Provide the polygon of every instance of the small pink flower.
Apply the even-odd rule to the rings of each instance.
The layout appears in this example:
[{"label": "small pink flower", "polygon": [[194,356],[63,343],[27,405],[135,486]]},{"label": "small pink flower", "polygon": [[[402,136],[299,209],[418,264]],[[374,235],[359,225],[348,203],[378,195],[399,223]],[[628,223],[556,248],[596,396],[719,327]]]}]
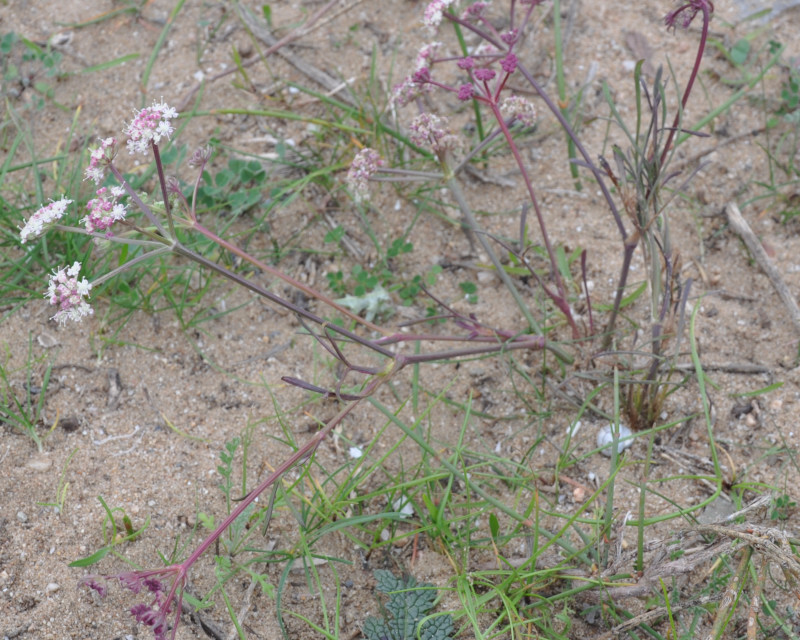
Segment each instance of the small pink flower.
[{"label": "small pink flower", "polygon": [[417,55],[415,68],[420,69],[424,67],[430,68],[433,62],[435,53],[442,47],[442,42],[433,42],[420,48]]},{"label": "small pink flower", "polygon": [[460,139],[450,131],[447,119],[430,113],[425,112],[415,117],[410,126],[410,137],[413,142],[418,145],[428,144],[435,152],[441,152],[454,149],[460,146]]},{"label": "small pink flower", "polygon": [[475,62],[473,58],[468,56],[463,58],[462,58],[457,61],[457,66],[462,69],[470,69],[475,66]]},{"label": "small pink flower", "polygon": [[434,33],[440,24],[443,17],[443,12],[452,4],[453,0],[433,0],[426,8],[424,14],[423,23],[431,29]]},{"label": "small pink flower", "polygon": [[478,46],[472,53],[473,57],[479,57],[488,56],[501,55],[505,52],[499,49],[489,42],[485,40],[481,40]]},{"label": "small pink flower", "polygon": [[459,100],[464,101],[470,100],[473,96],[474,90],[473,86],[470,84],[462,84],[459,88],[457,96]]},{"label": "small pink flower", "polygon": [[462,20],[473,22],[483,17],[489,4],[488,2],[475,2],[466,8],[461,15]]},{"label": "small pink flower", "polygon": [[[90,200],[87,205],[88,215],[81,220],[88,233],[107,231],[116,222],[124,219],[127,214],[127,206],[117,201],[125,192],[122,187],[115,186],[110,188],[102,187],[96,191],[97,198]],[[107,232],[105,236],[112,237],[111,232]]]},{"label": "small pink flower", "polygon": [[427,67],[423,67],[416,70],[412,76],[412,80],[416,83],[420,84],[424,84],[430,82],[430,71]]},{"label": "small pink flower", "polygon": [[518,29],[512,29],[500,35],[500,39],[506,44],[510,45],[516,42],[518,38]]},{"label": "small pink flower", "polygon": [[81,262],[75,262],[71,267],[58,269],[50,278],[48,289],[44,297],[49,299],[51,305],[57,306],[58,310],[52,319],[63,325],[69,320],[80,321],[84,316],[92,315],[93,311],[84,298],[88,297],[92,285],[84,278],[79,281],[77,277],[81,269]]},{"label": "small pink flower", "polygon": [[486,81],[492,80],[496,76],[496,72],[494,70],[485,68],[479,68],[474,71],[475,78],[479,80]]},{"label": "small pink flower", "polygon": [[664,19],[667,29],[673,29],[673,31],[679,26],[684,29],[687,29],[696,16],[698,12],[705,11],[710,14],[714,12],[714,4],[708,0],[690,0],[684,3],[676,9],[668,13]]},{"label": "small pink flower", "polygon": [[212,149],[209,145],[197,148],[193,154],[189,161],[189,166],[193,168],[204,167],[207,162],[209,161],[212,156]]},{"label": "small pink flower", "polygon": [[144,604],[138,604],[131,608],[130,612],[136,621],[152,628],[155,640],[166,640],[168,631],[169,631],[166,616],[170,611],[158,609]]},{"label": "small pink flower", "polygon": [[411,77],[407,77],[402,83],[394,86],[392,93],[392,98],[397,105],[402,107],[407,105],[421,95],[423,92],[430,91],[431,85],[427,84],[417,84]]},{"label": "small pink flower", "polygon": [[518,62],[517,57],[513,53],[509,53],[506,57],[502,59],[500,63],[502,68],[506,73],[511,74],[515,71]]},{"label": "small pink flower", "polygon": [[165,103],[158,103],[154,102],[152,106],[135,113],[133,120],[125,127],[124,132],[129,138],[127,142],[129,153],[148,153],[150,144],[157,144],[163,136],[168,139],[174,130],[170,121],[178,116],[177,111]]},{"label": "small pink flower", "polygon": [[363,148],[355,157],[347,174],[346,181],[353,192],[356,202],[360,202],[368,198],[369,193],[368,184],[369,179],[384,163],[377,151],[370,148]]},{"label": "small pink flower", "polygon": [[506,118],[510,118],[514,117],[527,127],[531,127],[535,124],[536,112],[534,105],[526,99],[520,96],[513,95],[505,98],[500,107],[501,114]]},{"label": "small pink flower", "polygon": [[97,593],[101,598],[105,598],[108,592],[108,587],[98,581],[98,578],[103,580],[103,576],[91,575],[82,579],[79,583],[86,586]]},{"label": "small pink flower", "polygon": [[63,198],[57,201],[51,201],[51,203],[41,208],[28,219],[26,223],[20,230],[20,237],[23,244],[29,239],[37,237],[41,235],[51,227],[56,224],[65,213],[68,205],[72,203],[70,199]]},{"label": "small pink flower", "polygon": [[90,155],[90,163],[85,172],[85,179],[92,179],[97,186],[102,182],[105,176],[105,168],[113,159],[116,153],[116,138],[110,137],[105,139],[101,139],[99,146],[91,150]]}]

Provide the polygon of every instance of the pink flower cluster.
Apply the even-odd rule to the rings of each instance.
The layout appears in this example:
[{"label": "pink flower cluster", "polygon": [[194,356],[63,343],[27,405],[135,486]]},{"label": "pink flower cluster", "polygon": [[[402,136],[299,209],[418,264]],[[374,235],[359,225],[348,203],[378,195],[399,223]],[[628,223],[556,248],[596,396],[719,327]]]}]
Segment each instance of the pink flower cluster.
[{"label": "pink flower cluster", "polygon": [[128,136],[127,147],[131,154],[138,153],[147,154],[151,144],[157,144],[163,136],[168,139],[174,130],[170,121],[178,116],[177,111],[165,103],[158,103],[154,102],[152,106],[143,109],[135,114],[133,120],[124,128],[124,133]]},{"label": "pink flower cluster", "polygon": [[424,112],[415,117],[409,127],[411,141],[418,145],[428,144],[436,152],[443,152],[447,150],[452,150],[460,146],[460,140],[450,131],[447,119],[428,112]]},{"label": "pink flower cluster", "polygon": [[84,278],[79,281],[77,277],[81,269],[81,263],[76,261],[71,267],[58,269],[50,278],[48,289],[45,295],[49,300],[51,305],[57,306],[58,310],[52,318],[63,325],[68,320],[80,321],[84,316],[90,315],[94,312],[84,298],[88,297],[92,285]]},{"label": "pink flower cluster", "polygon": [[88,214],[81,221],[89,233],[107,231],[106,236],[111,238],[112,234],[108,229],[116,222],[124,219],[127,214],[126,205],[117,201],[126,192],[121,186],[114,186],[110,188],[102,187],[96,191],[97,198],[90,200],[87,205]]},{"label": "pink flower cluster", "polygon": [[70,199],[63,198],[57,201],[51,201],[51,203],[37,210],[20,230],[21,242],[24,244],[29,239],[37,237],[41,235],[48,229],[54,225],[65,213],[68,205],[72,203]]},{"label": "pink flower cluster", "polygon": [[435,53],[442,47],[442,42],[432,42],[421,47],[419,50],[416,58],[415,69],[419,70],[424,67],[430,68],[433,62]]},{"label": "pink flower cluster", "polygon": [[476,22],[483,18],[490,3],[487,2],[478,1],[468,6],[463,12],[461,16],[462,20],[473,22]]},{"label": "pink flower cluster", "polygon": [[113,159],[116,152],[116,139],[112,137],[101,139],[99,146],[91,150],[90,155],[90,163],[85,172],[86,179],[92,179],[97,186],[102,182],[105,176],[105,168]]},{"label": "pink flower cluster", "polygon": [[346,182],[353,192],[356,202],[360,202],[368,197],[369,193],[368,186],[368,180],[384,163],[377,151],[370,148],[364,148],[355,156],[347,175]]},{"label": "pink flower cluster", "polygon": [[117,578],[122,586],[138,594],[144,589],[151,594],[153,598],[150,604],[141,603],[134,606],[130,609],[130,613],[136,621],[152,628],[155,640],[165,640],[169,637],[174,637],[174,632],[170,635],[167,617],[173,610],[173,601],[166,602],[163,593],[167,591],[167,587],[159,578],[163,577],[171,571],[167,568],[158,570],[125,572],[114,576],[88,576],[82,580],[83,584],[98,593],[103,599],[107,594],[108,588],[100,580],[106,581],[110,578]]},{"label": "pink flower cluster", "polygon": [[698,13],[702,11],[710,13],[714,13],[714,4],[709,0],[690,0],[684,3],[676,9],[668,13],[664,19],[667,29],[675,29],[679,26],[684,29],[687,29]]}]

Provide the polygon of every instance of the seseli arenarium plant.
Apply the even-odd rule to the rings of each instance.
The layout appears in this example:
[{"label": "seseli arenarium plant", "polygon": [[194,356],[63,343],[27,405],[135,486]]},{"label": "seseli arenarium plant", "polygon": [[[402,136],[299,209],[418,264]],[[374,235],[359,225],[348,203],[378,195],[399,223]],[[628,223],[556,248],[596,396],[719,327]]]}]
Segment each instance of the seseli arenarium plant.
[{"label": "seseli arenarium plant", "polygon": [[[521,350],[549,351],[564,364],[582,358],[601,359],[619,349],[616,324],[634,253],[643,244],[650,266],[651,306],[651,361],[641,384],[656,386],[669,322],[686,296],[686,284],[675,294],[675,256],[671,247],[662,190],[675,177],[666,170],[676,133],[684,130],[680,120],[699,68],[713,6],[704,0],[687,2],[667,15],[667,27],[687,27],[695,16],[702,13],[703,31],[694,68],[671,124],[667,126],[665,84],[658,77],[651,92],[644,88],[650,120],[644,127],[639,120],[629,137],[631,151],[614,151],[615,171],[608,162],[595,160],[554,101],[523,63],[518,51],[540,0],[510,0],[504,29],[496,29],[486,2],[474,2],[457,12],[454,0],[433,0],[425,10],[423,23],[434,31],[448,23],[452,26],[458,54],[446,54],[441,43],[432,43],[419,52],[416,71],[393,90],[397,106],[413,106],[417,111],[408,124],[409,143],[430,153],[438,165],[434,171],[414,171],[391,165],[369,146],[357,155],[346,178],[356,201],[365,201],[369,195],[368,180],[418,180],[442,182],[450,191],[461,214],[464,231],[478,241],[528,324],[523,327],[493,327],[440,303],[443,318],[451,321],[451,332],[412,333],[383,328],[213,233],[198,220],[195,197],[187,198],[162,166],[159,143],[173,135],[176,110],[160,101],[136,113],[124,131],[129,154],[153,154],[159,190],[154,198],[138,192],[122,174],[118,160],[120,145],[114,137],[102,139],[92,152],[85,176],[97,187],[83,214],[72,211],[73,200],[66,196],[41,208],[22,226],[22,243],[51,230],[81,234],[107,250],[114,245],[127,245],[126,259],[110,272],[89,276],[90,267],[79,262],[54,269],[46,295],[58,322],[80,321],[93,313],[89,299],[94,288],[144,261],[169,255],[192,261],[296,315],[308,333],[338,364],[338,382],[328,389],[286,376],[287,383],[340,400],[341,408],[319,431],[278,464],[184,560],[159,569],[87,576],[83,582],[102,596],[114,582],[146,598],[129,610],[134,618],[151,629],[157,639],[175,637],[188,575],[195,563],[254,501],[296,465],[308,459],[331,431],[357,406],[408,366]],[[605,327],[596,326],[586,279],[586,254],[581,255],[582,290],[587,306],[586,318],[575,312],[576,292],[570,290],[530,171],[516,137],[536,123],[535,102],[510,88],[510,81],[523,82],[554,116],[580,154],[569,161],[588,170],[603,196],[620,239],[624,260]],[[491,236],[479,225],[461,182],[461,172],[494,144],[508,147],[525,185],[525,200],[520,203],[519,240]],[[338,324],[263,287],[243,275],[189,248],[182,239],[188,232],[197,234],[302,292],[325,310],[350,324]],[[452,129],[448,116],[429,108],[440,91],[473,108],[481,134],[469,149]],[[526,269],[549,307],[543,315],[525,296],[498,254],[500,247]],[[549,271],[544,273],[534,267],[527,212],[532,211]],[[475,484],[477,494],[521,523],[522,517]],[[195,196],[211,151],[202,148],[191,159],[198,171]],[[407,341],[426,344],[417,354],[405,353],[399,346]],[[468,51],[462,36],[470,31],[481,43]],[[561,325],[568,329],[568,346],[554,341]],[[342,391],[345,380],[358,391]],[[485,131],[483,119],[494,123]]]},{"label": "seseli arenarium plant", "polygon": [[[277,466],[273,473],[245,497],[229,515],[180,563],[153,570],[126,572],[111,576],[89,575],[83,583],[105,596],[108,581],[118,582],[135,593],[146,592],[149,598],[131,608],[131,613],[137,621],[151,628],[157,638],[174,637],[180,615],[182,595],[190,568],[262,493],[277,482],[286,471],[310,457],[328,434],[359,404],[409,365],[524,349],[540,350],[550,347],[545,337],[486,327],[471,318],[452,313],[458,333],[443,335],[394,332],[377,326],[212,233],[199,223],[194,207],[164,173],[158,144],[173,133],[172,121],[179,115],[163,101],[137,112],[125,131],[129,153],[153,153],[162,200],[155,205],[148,205],[123,176],[118,166],[118,140],[104,138],[92,152],[85,176],[97,185],[96,198],[90,200],[80,227],[70,223],[75,214],[70,211],[71,200],[64,198],[41,208],[22,226],[21,239],[27,241],[51,230],[81,234],[98,243],[126,245],[131,249],[124,264],[89,281],[86,267],[79,262],[54,270],[45,297],[55,309],[52,319],[62,324],[80,321],[93,314],[89,300],[93,287],[148,259],[169,254],[191,260],[295,314],[308,331],[329,354],[341,362],[341,378],[335,388],[322,389],[303,380],[285,377],[286,382],[337,398],[345,405],[322,429]],[[353,329],[345,328],[279,296],[243,276],[187,248],[180,238],[181,230],[197,231],[226,249],[290,283],[355,324]],[[407,341],[462,342],[464,346],[404,355],[396,346]],[[351,353],[357,346],[384,360],[381,364],[355,362]],[[340,387],[347,376],[361,376],[359,393],[342,393]],[[193,162],[201,171],[210,157],[206,149],[194,155]],[[99,186],[110,174],[116,182],[112,187]]]}]

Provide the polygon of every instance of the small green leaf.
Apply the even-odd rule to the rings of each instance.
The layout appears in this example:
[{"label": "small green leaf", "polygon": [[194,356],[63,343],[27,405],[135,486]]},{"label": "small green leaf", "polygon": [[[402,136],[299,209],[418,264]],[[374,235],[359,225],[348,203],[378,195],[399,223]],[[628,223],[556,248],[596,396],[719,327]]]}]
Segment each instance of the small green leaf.
[{"label": "small green leaf", "polygon": [[203,527],[209,530],[213,530],[215,521],[214,514],[210,515],[203,512],[199,512],[197,517],[199,521]]},{"label": "small green leaf", "polygon": [[112,548],[108,546],[100,549],[94,553],[82,559],[77,560],[67,565],[70,567],[85,567],[93,565],[103,559]]},{"label": "small green leaf", "polygon": [[336,243],[340,242],[345,233],[345,229],[341,225],[337,225],[336,227],[327,232],[324,238],[324,243]]},{"label": "small green leaf", "polygon": [[750,44],[748,40],[740,39],[733,46],[730,52],[731,60],[737,65],[742,65],[746,60],[750,51]]},{"label": "small green leaf", "polygon": [[498,543],[499,529],[499,522],[495,514],[491,513],[489,516],[489,526],[491,535],[494,542],[496,544]]},{"label": "small green leaf", "polygon": [[782,381],[778,381],[765,387],[752,391],[735,394],[731,394],[731,397],[753,397],[765,394],[780,388],[784,385]]},{"label": "small green leaf", "polygon": [[272,12],[270,4],[263,4],[262,7],[262,14],[269,28],[272,29]]}]

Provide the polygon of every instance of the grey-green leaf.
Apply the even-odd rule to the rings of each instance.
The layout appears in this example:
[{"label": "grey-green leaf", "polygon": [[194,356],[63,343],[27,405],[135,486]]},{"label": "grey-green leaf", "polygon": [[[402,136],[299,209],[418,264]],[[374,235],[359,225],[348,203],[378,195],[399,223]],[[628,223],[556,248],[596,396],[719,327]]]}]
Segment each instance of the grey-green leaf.
[{"label": "grey-green leaf", "polygon": [[427,621],[423,624],[420,635],[422,640],[449,640],[454,632],[452,617],[449,615],[441,615]]},{"label": "grey-green leaf", "polygon": [[397,640],[392,636],[390,635],[390,631],[384,620],[374,617],[369,617],[364,621],[363,631],[368,640]]}]

